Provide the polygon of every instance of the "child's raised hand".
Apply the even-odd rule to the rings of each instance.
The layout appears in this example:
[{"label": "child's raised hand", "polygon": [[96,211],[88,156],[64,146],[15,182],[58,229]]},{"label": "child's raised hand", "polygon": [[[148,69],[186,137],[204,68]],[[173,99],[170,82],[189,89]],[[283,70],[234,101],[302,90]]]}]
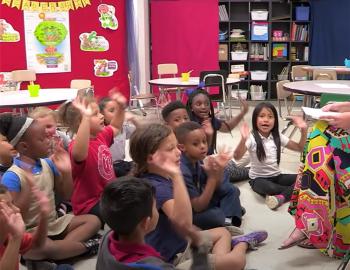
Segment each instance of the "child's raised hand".
[{"label": "child's raised hand", "polygon": [[110,98],[115,101],[120,108],[125,108],[126,106],[127,100],[123,94],[118,91],[116,87],[113,87],[109,92]]},{"label": "child's raised hand", "polygon": [[248,124],[245,122],[243,122],[241,126],[240,131],[242,139],[247,140],[250,134],[250,130]]},{"label": "child's raised hand", "polygon": [[0,202],[0,221],[7,229],[9,234],[12,238],[21,239],[25,231],[25,225],[22,217],[18,210],[16,211],[8,206],[5,202]]},{"label": "child's raised hand", "polygon": [[181,174],[179,164],[169,159],[171,158],[165,156],[165,155],[158,151],[156,151],[152,156],[150,161],[148,162],[151,164],[152,164],[162,171],[163,171],[171,176],[173,176],[177,174]]},{"label": "child's raised hand", "polygon": [[74,107],[75,107],[80,111],[83,116],[91,116],[93,112],[91,107],[86,98],[77,96],[72,103]]},{"label": "child's raised hand", "polygon": [[292,116],[293,123],[295,126],[303,130],[306,130],[307,129],[307,125],[303,118],[302,117],[294,116],[293,118]]},{"label": "child's raised hand", "polygon": [[240,98],[239,100],[242,106],[242,107],[241,111],[245,114],[248,112],[249,108],[249,106],[246,100]]},{"label": "child's raised hand", "polygon": [[68,153],[63,147],[61,142],[60,144],[56,145],[56,146],[53,153],[50,158],[54,163],[57,168],[60,172],[64,172],[69,173],[72,171],[70,158]]},{"label": "child's raised hand", "polygon": [[233,150],[228,147],[224,145],[218,149],[218,154],[216,155],[214,155],[214,159],[218,167],[223,170],[226,166],[229,161],[233,158]]},{"label": "child's raised hand", "polygon": [[202,127],[204,131],[207,136],[212,136],[214,132],[214,128],[213,130],[212,124],[209,118],[208,118],[204,120],[201,125],[202,125]]}]

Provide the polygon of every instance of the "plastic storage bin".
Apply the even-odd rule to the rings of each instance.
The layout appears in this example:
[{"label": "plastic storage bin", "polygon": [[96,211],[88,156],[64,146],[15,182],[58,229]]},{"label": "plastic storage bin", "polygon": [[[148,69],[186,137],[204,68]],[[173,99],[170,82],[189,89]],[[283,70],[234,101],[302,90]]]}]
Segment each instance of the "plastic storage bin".
[{"label": "plastic storage bin", "polygon": [[266,92],[250,92],[251,98],[251,100],[265,100],[266,98]]},{"label": "plastic storage bin", "polygon": [[251,71],[251,80],[266,80],[267,78],[267,73],[269,72],[265,71]]},{"label": "plastic storage bin", "polygon": [[257,21],[266,21],[268,18],[268,11],[266,10],[252,10],[251,13],[251,19]]},{"label": "plastic storage bin", "polygon": [[295,13],[296,21],[308,21],[309,19],[309,17],[310,7],[306,6],[296,6],[295,9]]},{"label": "plastic storage bin", "polygon": [[239,89],[241,90],[231,91],[231,97],[234,99],[242,98],[240,99],[245,100],[247,99],[248,91],[249,90],[243,90]]},{"label": "plastic storage bin", "polygon": [[247,60],[248,54],[248,52],[237,52],[239,51],[235,52],[233,51],[232,50],[231,55],[232,60]]}]

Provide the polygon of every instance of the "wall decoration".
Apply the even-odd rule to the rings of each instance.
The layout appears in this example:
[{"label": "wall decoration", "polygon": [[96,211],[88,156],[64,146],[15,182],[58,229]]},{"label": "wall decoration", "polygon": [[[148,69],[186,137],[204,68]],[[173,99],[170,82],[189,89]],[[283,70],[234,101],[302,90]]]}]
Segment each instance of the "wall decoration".
[{"label": "wall decoration", "polygon": [[14,30],[14,29],[11,24],[7,23],[5,19],[0,19],[0,42],[17,42],[20,40],[20,36],[18,31]]},{"label": "wall decoration", "polygon": [[100,15],[100,17],[99,19],[103,28],[108,28],[114,30],[116,30],[118,27],[118,21],[115,15],[115,7],[111,5],[104,4],[100,4],[97,9]]},{"label": "wall decoration", "polygon": [[97,32],[93,31],[89,33],[85,32],[79,35],[79,38],[81,42],[80,45],[80,49],[84,51],[94,51],[98,52],[103,51],[107,51],[109,48],[109,42],[102,36],[97,36]]},{"label": "wall decoration", "polygon": [[38,1],[20,0],[2,0],[1,3],[2,4],[9,7],[14,8],[25,11],[51,12],[65,11],[74,10],[80,8],[84,8],[87,6],[91,5],[91,4],[90,0],[72,0],[64,1],[54,0],[46,2],[47,1],[42,1],[36,0]]},{"label": "wall decoration", "polygon": [[94,72],[95,76],[100,77],[108,77],[112,76],[115,71],[117,71],[118,67],[118,65],[117,61],[113,60],[99,59],[95,59],[94,62]]},{"label": "wall decoration", "polygon": [[68,12],[34,12],[24,11],[25,36],[26,50],[27,68],[35,70],[38,73],[46,73],[71,72],[71,54],[69,32],[69,16]]}]

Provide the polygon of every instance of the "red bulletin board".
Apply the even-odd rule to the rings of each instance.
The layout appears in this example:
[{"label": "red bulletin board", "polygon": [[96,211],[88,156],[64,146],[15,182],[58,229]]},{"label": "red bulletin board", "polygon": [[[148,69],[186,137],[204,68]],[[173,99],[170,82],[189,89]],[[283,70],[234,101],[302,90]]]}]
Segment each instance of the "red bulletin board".
[{"label": "red bulletin board", "polygon": [[[70,29],[71,57],[71,72],[59,73],[37,74],[37,78],[36,83],[40,84],[42,88],[69,88],[71,79],[90,79],[95,88],[95,92],[98,97],[105,96],[112,87],[117,87],[124,95],[129,96],[129,87],[128,76],[126,23],[125,4],[125,0],[121,0],[115,1],[111,0],[107,1],[98,1],[92,0],[90,6],[69,11]],[[20,33],[20,41],[15,43],[0,42],[0,71],[5,72],[20,69],[26,69],[25,41],[23,11],[0,4],[0,19],[4,19],[13,26],[14,29]],[[84,32],[90,32],[95,30],[99,36],[104,36],[109,42],[109,50],[104,52],[88,52],[80,50],[80,44],[79,35]],[[113,5],[116,11],[116,15],[119,25],[117,30],[106,29],[102,28],[99,20],[99,15],[97,8],[100,3]],[[116,60],[118,64],[118,70],[110,77],[95,77],[94,72],[93,59],[99,59]]]}]

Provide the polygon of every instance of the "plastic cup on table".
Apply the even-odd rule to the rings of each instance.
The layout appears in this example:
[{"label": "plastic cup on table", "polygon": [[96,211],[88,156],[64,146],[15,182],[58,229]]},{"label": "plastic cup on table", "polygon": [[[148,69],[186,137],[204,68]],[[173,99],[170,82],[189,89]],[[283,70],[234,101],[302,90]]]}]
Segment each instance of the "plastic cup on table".
[{"label": "plastic cup on table", "polygon": [[188,72],[184,72],[186,73],[181,73],[181,78],[183,82],[188,82],[190,77],[190,73]]},{"label": "plastic cup on table", "polygon": [[29,96],[32,97],[38,97],[39,95],[40,85],[38,84],[32,84],[28,85]]}]

